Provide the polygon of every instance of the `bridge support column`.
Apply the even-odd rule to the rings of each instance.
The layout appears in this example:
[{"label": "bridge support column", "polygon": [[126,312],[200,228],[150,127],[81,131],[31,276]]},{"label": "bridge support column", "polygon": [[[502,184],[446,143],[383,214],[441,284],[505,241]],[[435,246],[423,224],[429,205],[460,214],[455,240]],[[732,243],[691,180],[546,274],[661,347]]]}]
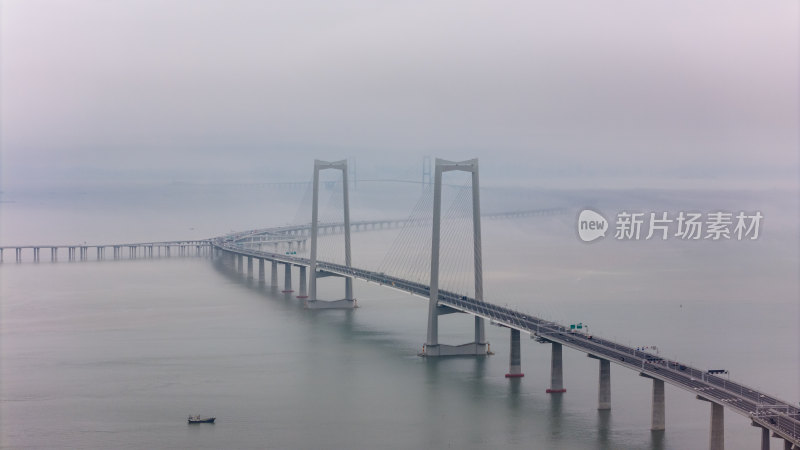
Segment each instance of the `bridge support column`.
[{"label": "bridge support column", "polygon": [[711,426],[710,432],[709,449],[712,450],[724,450],[724,409],[722,405],[715,403],[711,403],[710,427]]},{"label": "bridge support column", "polygon": [[610,374],[610,361],[605,359],[599,359],[599,380],[598,403],[598,410],[607,410],[611,409],[611,397]]},{"label": "bridge support column", "polygon": [[21,263],[22,261],[22,249],[20,248],[16,248],[16,261],[17,263]]},{"label": "bridge support column", "polygon": [[483,302],[483,289],[479,183],[478,159],[459,162],[454,162],[436,159],[435,173],[433,211],[431,267],[427,339],[420,356],[483,355],[492,354],[485,339],[485,328],[483,319],[476,316],[474,320],[474,342],[456,346],[447,345],[438,343],[439,287],[440,242],[441,234],[441,210],[442,180],[443,172],[450,171],[463,171],[471,173],[473,222],[473,242],[475,303]]},{"label": "bridge support column", "polygon": [[665,430],[665,405],[664,384],[664,380],[653,379],[652,392],[652,405],[651,428],[652,431],[658,431]]},{"label": "bridge support column", "polygon": [[292,265],[287,263],[286,265],[285,263],[285,273],[284,290],[281,291],[284,293],[291,293],[293,292],[292,285],[291,269]]},{"label": "bridge support column", "polygon": [[265,284],[265,262],[263,258],[259,258],[258,261],[258,280],[260,284]]},{"label": "bridge support column", "polygon": [[252,280],[253,278],[253,259],[250,255],[247,258],[247,276],[248,280]]},{"label": "bridge support column", "polygon": [[312,209],[311,238],[310,265],[309,298],[305,302],[305,307],[309,309],[351,309],[357,307],[357,303],[353,295],[352,278],[345,275],[345,299],[330,301],[322,301],[317,299],[317,256],[318,236],[320,229],[318,218],[319,190],[319,170],[333,169],[342,171],[343,214],[344,222],[343,226],[344,236],[345,266],[348,270],[352,267],[351,262],[350,226],[347,161],[330,162],[315,160],[314,165]]},{"label": "bridge support column", "polygon": [[243,259],[243,255],[239,254],[236,257],[237,265],[236,263],[237,269],[238,274],[242,274],[244,270],[243,265],[244,261]]},{"label": "bridge support column", "polygon": [[51,262],[56,262],[57,260],[57,249],[56,247],[52,247],[51,250]]},{"label": "bridge support column", "polygon": [[518,378],[525,377],[521,370],[521,360],[520,337],[520,331],[516,329],[510,329],[510,353],[509,372],[504,376],[507,378]]},{"label": "bridge support column", "polygon": [[770,450],[770,430],[753,421],[752,425],[759,428],[761,432],[761,441],[760,450]]},{"label": "bridge support column", "polygon": [[272,262],[271,260],[271,281],[270,285],[272,290],[276,291],[278,287],[278,267],[277,262],[273,260]]},{"label": "bridge support column", "polygon": [[[711,403],[710,420],[709,450],[724,450],[724,410],[723,406],[704,397],[698,395],[696,399]],[[767,446],[769,446],[769,438],[767,433]]]},{"label": "bridge support column", "polygon": [[34,262],[38,263],[39,261],[39,248],[34,247],[33,250],[33,258]]},{"label": "bridge support column", "polygon": [[546,393],[565,393],[566,390],[563,386],[562,350],[562,345],[555,342],[551,344],[551,388],[546,389]]},{"label": "bridge support column", "polygon": [[304,266],[299,266],[299,294],[296,298],[303,299],[308,298],[307,291],[307,275],[306,270],[308,269]]}]

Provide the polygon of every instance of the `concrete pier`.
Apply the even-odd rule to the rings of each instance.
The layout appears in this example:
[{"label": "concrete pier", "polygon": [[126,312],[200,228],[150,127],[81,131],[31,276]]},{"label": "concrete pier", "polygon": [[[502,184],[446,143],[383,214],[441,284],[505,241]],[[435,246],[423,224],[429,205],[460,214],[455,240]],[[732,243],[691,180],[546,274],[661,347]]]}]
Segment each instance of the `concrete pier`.
[{"label": "concrete pier", "polygon": [[291,293],[293,292],[292,285],[291,268],[291,264],[286,263],[288,264],[285,264],[285,273],[284,290],[282,290],[282,293]]},{"label": "concrete pier", "polygon": [[243,255],[239,254],[237,256],[237,273],[242,274],[244,270],[244,260]]},{"label": "concrete pier", "polygon": [[299,294],[296,298],[303,299],[308,298],[307,289],[307,277],[306,270],[307,270],[306,266],[299,266]]},{"label": "concrete pier", "polygon": [[516,329],[510,329],[510,349],[509,372],[504,376],[507,378],[518,378],[525,377],[521,370],[521,359],[520,336],[520,331]]},{"label": "concrete pier", "polygon": [[330,301],[322,301],[317,298],[317,279],[318,275],[317,266],[318,234],[330,229],[329,225],[321,225],[318,220],[319,198],[319,174],[321,170],[332,169],[342,171],[342,184],[344,247],[345,258],[344,265],[348,268],[352,267],[351,260],[350,217],[347,170],[347,160],[332,162],[315,160],[312,187],[312,207],[310,260],[309,293],[310,298],[306,300],[304,306],[308,309],[351,309],[357,307],[356,301],[353,297],[353,291],[352,278],[345,276],[345,299]]},{"label": "concrete pier", "polygon": [[763,450],[770,450],[770,430],[754,422],[753,421],[752,426],[758,427],[761,432],[760,449]]},{"label": "concrete pier", "polygon": [[562,345],[558,343],[551,343],[552,350],[551,361],[551,385],[546,391],[546,393],[564,393],[566,390],[563,385],[562,351]]},{"label": "concrete pier", "polygon": [[710,426],[709,449],[712,450],[724,450],[724,409],[722,405],[711,402]]},{"label": "concrete pier", "polygon": [[652,405],[651,428],[652,431],[658,431],[665,430],[665,407],[664,384],[664,380],[653,379],[652,396]]},{"label": "concrete pier", "polygon": [[[720,404],[714,402],[707,398],[697,395],[696,399],[711,403],[710,419],[709,450],[724,450],[724,407]],[[767,448],[769,448],[769,434],[767,433],[766,441]],[[764,448],[763,437],[762,433],[762,448]]]},{"label": "concrete pier", "polygon": [[271,281],[270,285],[273,290],[277,290],[278,286],[278,264],[275,260],[271,261]]},{"label": "concrete pier", "polygon": [[610,374],[610,361],[605,359],[598,359],[599,363],[599,379],[598,402],[598,410],[609,410],[611,407],[611,397]]},{"label": "concrete pier", "polygon": [[[480,221],[479,171],[477,159],[459,162],[436,159],[434,183],[431,249],[430,282],[428,310],[427,337],[420,356],[441,356],[472,355],[479,356],[491,354],[485,335],[484,320],[478,316],[474,316],[474,330],[475,336],[473,342],[455,346],[438,343],[438,318],[440,314],[439,301],[439,287],[441,224],[442,182],[443,173],[450,171],[462,171],[471,173],[473,234],[473,242],[475,301],[483,302],[483,286],[481,232]],[[383,227],[382,221],[379,227]]]},{"label": "concrete pier", "polygon": [[258,261],[258,279],[259,283],[264,284],[266,280],[265,279],[265,261],[263,258],[259,258]]},{"label": "concrete pier", "polygon": [[248,280],[252,280],[253,278],[253,258],[249,256],[247,258],[247,276]]}]

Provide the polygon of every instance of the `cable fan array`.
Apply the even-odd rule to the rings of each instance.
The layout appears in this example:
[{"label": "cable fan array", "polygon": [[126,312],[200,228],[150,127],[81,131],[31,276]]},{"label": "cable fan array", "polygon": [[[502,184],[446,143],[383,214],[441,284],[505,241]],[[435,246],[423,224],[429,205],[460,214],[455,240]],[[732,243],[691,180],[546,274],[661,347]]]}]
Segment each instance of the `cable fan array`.
[{"label": "cable fan array", "polygon": [[[443,188],[442,204],[448,204],[441,217],[440,236],[439,288],[469,296],[474,296],[474,257],[471,184],[466,184],[456,188]],[[379,266],[379,272],[428,285],[430,281],[433,210],[433,192],[427,189],[421,195],[404,226],[390,247]]]}]

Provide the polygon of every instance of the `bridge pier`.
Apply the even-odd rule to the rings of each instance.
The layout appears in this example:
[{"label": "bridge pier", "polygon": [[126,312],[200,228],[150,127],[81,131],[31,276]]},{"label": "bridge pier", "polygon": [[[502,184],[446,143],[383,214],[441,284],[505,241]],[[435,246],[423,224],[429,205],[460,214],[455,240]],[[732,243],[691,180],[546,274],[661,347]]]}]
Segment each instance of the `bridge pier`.
[{"label": "bridge pier", "polygon": [[755,422],[752,422],[751,425],[760,429],[761,433],[761,441],[760,450],[770,450],[770,430],[766,428]]},{"label": "bridge pier", "polygon": [[566,391],[563,384],[562,349],[562,345],[554,342],[551,345],[551,384],[550,388],[546,389],[546,393],[565,393]]},{"label": "bridge pier", "polygon": [[271,264],[271,281],[270,285],[272,290],[276,291],[278,287],[278,263],[272,259]]},{"label": "bridge pier", "polygon": [[[237,269],[238,274],[243,274],[244,270],[244,259],[243,255],[239,254],[238,253],[236,257],[237,265],[236,263]],[[179,252],[181,251],[179,248]]]},{"label": "bridge pier", "polygon": [[33,249],[33,261],[36,263],[40,262],[39,261],[39,248],[35,247]]},{"label": "bridge pier", "polygon": [[305,309],[352,309],[358,307],[353,295],[352,278],[345,275],[345,299],[330,301],[322,301],[317,299],[317,256],[318,236],[319,232],[331,231],[336,226],[326,225],[320,226],[318,218],[319,192],[319,171],[326,169],[342,170],[343,220],[345,262],[344,266],[348,269],[352,267],[351,262],[351,248],[349,202],[347,170],[347,161],[330,162],[315,160],[314,164],[313,187],[311,233],[310,270],[309,290],[310,298],[305,301]]},{"label": "bridge pier", "polygon": [[[695,397],[699,400],[711,403],[710,421],[709,450],[724,450],[724,406],[699,395]],[[769,437],[767,432],[767,449],[769,446]],[[763,440],[762,442],[762,449],[763,447]]]},{"label": "bridge pier", "polygon": [[[473,225],[473,242],[475,302],[483,302],[483,288],[480,215],[479,178],[478,163],[477,159],[459,162],[454,162],[436,159],[432,224],[432,241],[430,286],[427,339],[420,356],[486,355],[491,354],[488,344],[485,339],[485,329],[484,320],[477,315],[474,319],[474,326],[475,338],[474,342],[456,346],[438,344],[439,288],[440,241],[441,235],[441,212],[442,180],[443,172],[450,171],[462,171],[471,172]],[[381,229],[384,222],[380,222]]]},{"label": "bridge pier", "polygon": [[507,378],[518,378],[525,377],[521,370],[521,359],[520,336],[520,331],[516,329],[510,329],[510,343],[509,372],[504,376]]},{"label": "bridge pier", "polygon": [[248,280],[252,280],[253,278],[253,259],[250,255],[247,258],[247,276]]},{"label": "bridge pier", "polygon": [[262,258],[258,258],[258,280],[261,285],[265,284],[265,260]]},{"label": "bridge pier", "polygon": [[306,270],[307,270],[306,266],[299,266],[299,295],[296,297],[299,299],[303,299],[308,298],[307,291],[307,275]]},{"label": "bridge pier", "polygon": [[22,261],[22,250],[21,248],[17,248],[15,249],[16,257],[16,261],[17,263],[21,263]]},{"label": "bridge pier", "polygon": [[285,266],[285,273],[284,290],[282,290],[282,293],[290,293],[294,292],[292,289],[291,264],[287,263],[283,266]]},{"label": "bridge pier", "polygon": [[660,431],[665,430],[665,405],[664,384],[664,380],[653,379],[652,394],[652,404],[651,427],[651,431]]},{"label": "bridge pier", "polygon": [[610,361],[605,359],[599,359],[599,379],[598,402],[598,410],[607,410],[611,409],[611,397],[610,374]]},{"label": "bridge pier", "polygon": [[51,262],[56,262],[57,260],[57,247],[52,247],[51,250]]},{"label": "bridge pier", "polygon": [[611,398],[610,375],[610,361],[589,353],[587,357],[598,360],[599,364],[599,377],[598,400],[598,410],[607,410],[611,409]]}]

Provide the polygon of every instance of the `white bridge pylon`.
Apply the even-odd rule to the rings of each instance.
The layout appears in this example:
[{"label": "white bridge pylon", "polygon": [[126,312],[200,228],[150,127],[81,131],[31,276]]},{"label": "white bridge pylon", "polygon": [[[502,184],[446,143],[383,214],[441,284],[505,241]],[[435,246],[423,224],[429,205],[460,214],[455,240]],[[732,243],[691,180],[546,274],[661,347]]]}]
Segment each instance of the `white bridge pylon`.
[{"label": "white bridge pylon", "polygon": [[327,272],[317,274],[317,250],[318,242],[319,174],[321,170],[330,169],[341,170],[342,177],[344,221],[345,264],[348,269],[352,267],[351,262],[350,227],[349,205],[347,160],[332,162],[314,160],[312,214],[309,292],[310,298],[305,301],[305,307],[311,309],[348,309],[357,307],[357,303],[353,295],[353,277],[345,276],[345,298],[340,300],[328,301],[317,300],[317,277],[335,275]]},{"label": "white bridge pylon", "polygon": [[454,162],[436,158],[435,163],[432,243],[431,260],[430,291],[427,336],[427,340],[420,355],[428,356],[486,355],[491,353],[485,338],[485,326],[483,318],[476,316],[474,320],[474,342],[455,346],[438,343],[438,317],[440,313],[438,302],[439,290],[439,273],[441,217],[442,178],[443,172],[454,171],[463,171],[471,173],[472,194],[474,272],[475,300],[483,302],[483,292],[480,205],[478,159],[473,159],[460,162]]}]

